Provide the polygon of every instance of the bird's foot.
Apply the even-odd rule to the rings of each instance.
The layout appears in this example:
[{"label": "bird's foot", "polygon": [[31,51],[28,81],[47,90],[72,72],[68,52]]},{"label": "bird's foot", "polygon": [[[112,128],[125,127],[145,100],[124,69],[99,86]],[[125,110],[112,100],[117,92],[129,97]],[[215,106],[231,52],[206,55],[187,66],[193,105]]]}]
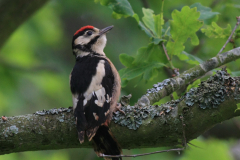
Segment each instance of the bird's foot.
[{"label": "bird's foot", "polygon": [[114,112],[117,112],[118,111],[124,114],[125,116],[125,112],[122,110],[121,109],[122,105],[119,103],[117,103],[116,107]]}]

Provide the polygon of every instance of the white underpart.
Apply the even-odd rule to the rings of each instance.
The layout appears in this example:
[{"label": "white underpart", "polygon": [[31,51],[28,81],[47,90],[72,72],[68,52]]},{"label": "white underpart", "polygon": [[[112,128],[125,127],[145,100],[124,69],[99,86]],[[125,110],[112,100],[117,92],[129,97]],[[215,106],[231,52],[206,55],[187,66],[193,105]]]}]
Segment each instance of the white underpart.
[{"label": "white underpart", "polygon": [[[104,60],[100,60],[96,68],[96,73],[92,78],[91,82],[87,90],[84,94],[84,104],[86,104],[88,100],[92,99],[91,98],[95,91],[95,94],[98,96],[96,97],[101,97],[105,95],[105,88],[101,85],[102,80],[105,75],[105,69],[104,65],[105,61]],[[104,95],[101,96],[99,95],[100,93],[104,93]],[[97,90],[97,94],[96,92]],[[99,98],[98,100],[100,100]],[[98,91],[99,90],[101,91]]]},{"label": "white underpart", "polygon": [[73,108],[74,111],[76,107],[78,102],[78,94],[72,94]]}]

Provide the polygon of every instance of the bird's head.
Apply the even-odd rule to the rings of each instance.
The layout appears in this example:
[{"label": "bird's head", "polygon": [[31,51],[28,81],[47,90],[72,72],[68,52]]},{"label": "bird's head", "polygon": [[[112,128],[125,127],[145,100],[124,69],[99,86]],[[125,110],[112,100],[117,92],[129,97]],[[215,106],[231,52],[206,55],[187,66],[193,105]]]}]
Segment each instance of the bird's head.
[{"label": "bird's head", "polygon": [[103,50],[106,45],[107,40],[106,37],[106,33],[114,27],[112,26],[110,26],[103,29],[99,29],[88,25],[89,26],[85,26],[76,31],[73,37],[72,44],[73,53],[76,57],[80,56],[81,57],[89,54],[94,52],[99,54],[101,55],[105,55],[103,51]]}]

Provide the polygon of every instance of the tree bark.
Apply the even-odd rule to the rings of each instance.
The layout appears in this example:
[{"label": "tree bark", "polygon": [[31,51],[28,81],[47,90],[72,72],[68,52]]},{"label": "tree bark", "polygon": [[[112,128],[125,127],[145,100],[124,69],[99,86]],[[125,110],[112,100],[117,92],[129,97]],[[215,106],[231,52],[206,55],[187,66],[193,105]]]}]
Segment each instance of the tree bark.
[{"label": "tree bark", "polygon": [[217,55],[217,56],[210,59],[201,64],[197,65],[194,67],[173,78],[166,79],[162,82],[158,82],[160,83],[153,85],[154,87],[153,88],[148,90],[146,95],[149,99],[151,103],[152,104],[169,95],[175,91],[186,85],[187,85],[195,79],[196,79],[204,75],[208,72],[212,70],[237,59],[240,58],[240,47],[233,49],[224,53]]},{"label": "tree bark", "polygon": [[[122,147],[122,148],[127,149],[153,147],[174,146],[183,145],[187,142],[197,137],[215,125],[221,122],[240,115],[240,111],[235,111],[237,108],[236,104],[240,102],[240,90],[238,86],[240,78],[238,77],[232,78],[222,72],[211,77],[200,85],[196,94],[189,95],[190,92],[178,100],[169,102],[160,106],[152,106],[149,101],[148,97],[144,96],[133,106],[128,105],[129,97],[124,96],[121,101],[125,115],[118,111],[114,114],[113,119],[110,125],[111,130]],[[85,138],[85,143],[80,144],[77,138],[77,133],[73,116],[72,109],[68,108],[63,109],[54,109],[47,111],[39,111],[33,114],[13,117],[7,117],[6,121],[0,120],[0,154],[4,154],[16,152],[57,149],[70,148],[86,148],[91,147],[91,143]],[[209,93],[215,94],[224,89],[225,91],[221,96],[224,101],[214,108],[210,106],[205,109],[200,108],[201,102],[196,100],[201,99],[200,94],[204,96],[206,88],[210,90],[205,94],[208,94],[208,98],[214,98]],[[189,104],[190,97],[198,95],[193,104]],[[212,91],[212,84],[218,85]],[[204,93],[200,93],[201,89]]]}]

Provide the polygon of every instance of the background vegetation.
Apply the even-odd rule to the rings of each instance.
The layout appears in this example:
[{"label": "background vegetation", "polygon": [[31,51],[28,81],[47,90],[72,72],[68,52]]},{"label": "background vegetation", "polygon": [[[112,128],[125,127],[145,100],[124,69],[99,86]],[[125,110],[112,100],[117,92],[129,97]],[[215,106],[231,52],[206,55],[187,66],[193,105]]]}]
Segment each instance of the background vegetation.
[{"label": "background vegetation", "polygon": [[[130,18],[113,19],[112,10],[93,1],[76,0],[64,1],[62,0],[58,1],[52,0],[39,10],[28,20],[15,31],[1,49],[0,53],[0,114],[8,116],[32,113],[38,110],[72,106],[71,95],[69,88],[69,74],[75,62],[71,49],[71,42],[73,33],[82,26],[87,25],[92,25],[101,28],[111,25],[115,26],[113,30],[108,34],[108,43],[105,52],[119,70],[125,67],[119,62],[119,56],[122,52],[128,55],[136,56],[137,50],[142,47],[146,46],[150,43],[149,36],[142,31],[138,26],[134,18]],[[135,158],[136,159],[180,159],[185,160],[198,159],[234,159],[230,151],[232,146],[236,143],[239,136],[239,130],[234,130],[232,135],[227,134],[225,129],[215,134],[217,127],[203,136],[191,143],[203,148],[203,149],[193,147],[182,154],[174,153],[167,153]],[[234,27],[236,20],[236,16],[240,16],[240,4],[239,0],[217,0],[213,1],[205,0],[199,0],[202,6],[210,7],[215,14],[203,23],[211,26],[211,22],[215,22],[222,28]],[[0,156],[0,160],[24,159],[28,160],[35,159],[57,160],[78,159],[98,159],[92,149],[67,149],[59,151],[49,151],[27,152],[6,155]],[[198,30],[199,46],[192,45],[191,39],[185,42],[185,51],[199,58],[204,61],[216,55],[226,41],[227,37],[216,37],[207,36]],[[133,103],[155,83],[172,76],[167,69],[162,67],[157,70],[158,75],[140,81],[141,77],[134,78],[128,82],[126,87],[122,89],[122,95],[132,94],[131,104]],[[174,10],[180,11],[184,6],[192,6],[197,1],[189,0],[183,0],[179,1],[169,0],[164,2],[164,6],[163,10],[165,23],[174,18],[171,15]],[[140,19],[144,16],[141,7],[150,8],[157,14],[161,13],[162,1],[156,0],[143,1],[129,0],[135,13],[137,13]],[[179,56],[172,56],[172,62],[175,67],[180,69],[180,73],[189,68],[194,66],[197,62],[194,58],[189,63],[189,59]],[[229,71],[234,75],[239,75],[240,59],[228,64]],[[160,150],[160,148],[146,149],[124,150],[124,154],[134,154]],[[222,125],[235,126],[239,125],[238,118]],[[160,103],[167,102],[170,98],[166,96]],[[233,45],[228,43],[226,50],[232,49]],[[167,61],[163,52],[161,56],[163,61]],[[236,38],[235,45],[239,47],[239,40]],[[220,137],[221,139],[213,138]]]}]

